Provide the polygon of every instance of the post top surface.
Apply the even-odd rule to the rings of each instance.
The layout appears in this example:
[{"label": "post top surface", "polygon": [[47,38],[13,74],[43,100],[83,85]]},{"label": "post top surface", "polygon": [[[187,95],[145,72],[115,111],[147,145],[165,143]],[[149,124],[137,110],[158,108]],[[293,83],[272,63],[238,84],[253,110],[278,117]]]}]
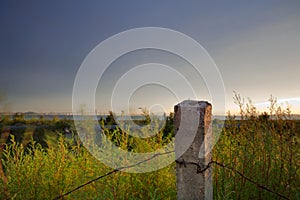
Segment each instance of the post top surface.
[{"label": "post top surface", "polygon": [[211,104],[210,103],[206,101],[190,100],[185,100],[180,103],[175,106],[186,107],[198,107],[203,108],[207,106],[211,106]]}]

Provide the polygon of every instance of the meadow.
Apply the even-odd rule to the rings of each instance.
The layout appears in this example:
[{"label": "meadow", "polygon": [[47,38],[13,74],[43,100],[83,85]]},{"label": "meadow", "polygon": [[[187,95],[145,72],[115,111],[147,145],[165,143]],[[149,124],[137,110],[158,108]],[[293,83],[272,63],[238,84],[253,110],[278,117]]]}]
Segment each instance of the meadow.
[{"label": "meadow", "polygon": [[[213,160],[235,169],[235,171],[213,164],[213,179],[214,199],[284,199],[279,196],[266,190],[263,186],[289,199],[300,199],[300,122],[293,119],[293,115],[288,108],[284,109],[278,106],[275,99],[270,99],[270,110],[260,114],[250,102],[245,104],[237,94],[235,100],[241,111],[238,116],[228,113],[225,121],[214,119],[213,124],[214,131],[221,131],[221,135],[213,151]],[[40,119],[24,120],[21,115],[17,115],[12,119],[1,118],[1,140],[0,199],[53,199],[87,182],[113,170],[97,160],[82,146],[78,137],[72,120],[61,120],[55,118],[51,120]],[[176,179],[175,162],[158,171],[137,174],[121,172],[114,173],[85,186],[63,197],[63,199],[176,199]],[[115,125],[112,113],[109,117],[98,121],[103,128],[103,133],[120,148],[135,152],[150,151],[161,147],[173,139],[174,135],[172,113],[167,119],[165,127],[157,132],[155,136],[144,139],[137,139],[118,128],[109,129],[104,127]],[[75,135],[71,139],[66,137],[66,127]],[[144,124],[148,123],[147,113],[145,113],[145,120],[137,123]],[[254,182],[251,182],[246,178],[250,178]],[[7,127],[19,127],[14,129]]]}]

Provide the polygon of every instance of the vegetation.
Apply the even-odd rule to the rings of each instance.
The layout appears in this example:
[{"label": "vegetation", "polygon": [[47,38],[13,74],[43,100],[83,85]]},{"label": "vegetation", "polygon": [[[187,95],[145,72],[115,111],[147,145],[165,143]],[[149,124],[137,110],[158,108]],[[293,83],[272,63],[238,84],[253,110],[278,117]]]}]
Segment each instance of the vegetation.
[{"label": "vegetation", "polygon": [[[88,181],[104,174],[113,169],[106,166],[90,155],[90,153],[79,143],[70,143],[65,136],[64,131],[66,127],[76,135],[77,133],[72,121],[68,120],[42,120],[35,120],[18,122],[17,128],[2,133],[2,142],[7,143],[3,146],[2,155],[3,172],[0,182],[0,199],[52,199]],[[150,199],[173,199],[176,195],[175,184],[176,178],[173,164],[158,171],[142,174],[134,174],[122,172],[118,173],[89,185],[67,196],[66,199],[100,199],[133,199],[142,199],[146,197]],[[160,147],[172,137],[169,133],[164,136],[163,130],[159,131],[156,136],[140,140],[133,137],[119,128],[111,128],[115,123],[111,112],[108,118],[98,121],[103,128],[103,133],[120,148],[135,152],[150,151]],[[165,127],[169,130],[173,128],[172,120],[168,118]],[[5,122],[5,125],[15,125],[13,119]],[[39,125],[34,128],[35,123]]]},{"label": "vegetation", "polygon": [[[242,98],[236,94],[235,100],[240,109],[240,117],[232,116],[229,112],[223,131],[217,144],[214,149],[214,159],[219,162],[233,167],[244,175],[259,184],[265,186],[270,189],[291,199],[300,199],[300,130],[296,128],[296,124],[300,122],[294,120],[289,108],[283,109],[276,105],[276,99],[271,96],[270,103],[269,112],[259,113],[251,103],[245,104]],[[239,175],[227,169],[215,166],[213,170],[214,190],[215,197],[218,199],[279,199],[278,196],[258,187]]]},{"label": "vegetation", "polygon": [[[268,113],[259,113],[250,102],[245,104],[238,94],[235,99],[240,108],[240,116],[233,116],[229,112],[223,128],[219,125],[224,123],[220,120],[214,120],[214,129],[222,129],[222,133],[218,142],[214,148],[213,160],[232,167],[242,173],[245,177],[223,167],[213,165],[214,199],[280,199],[279,197],[247,181],[246,176],[255,182],[281,194],[291,199],[300,199],[300,138],[299,121],[294,120],[289,108],[283,109],[276,105],[276,99],[270,98],[270,109]],[[92,157],[76,138],[70,143],[65,135],[66,127],[76,136],[77,134],[72,121],[55,119],[51,120],[39,119],[25,122],[20,115],[11,120],[2,118],[1,127],[1,145],[0,186],[0,199],[52,199],[67,192],[84,183],[113,170]],[[174,163],[169,166],[155,172],[139,174],[134,174],[122,172],[116,173],[94,182],[66,196],[65,199],[176,199],[176,176]],[[128,132],[112,126],[116,123],[113,118],[113,113],[110,113],[109,118],[98,121],[104,130],[104,134],[120,148],[135,152],[150,151],[159,148],[169,142],[174,135],[173,125],[173,113],[168,117],[165,127],[161,130],[157,130],[157,134],[151,138],[139,139],[130,136]],[[20,128],[13,130],[5,128],[11,124]],[[150,123],[145,112],[146,120],[138,123]],[[111,129],[105,128],[108,124]]]},{"label": "vegetation", "polygon": [[[1,189],[2,199],[10,198],[19,199],[52,199],[74,188],[111,170],[111,169],[96,160],[83,148],[75,147],[70,151],[66,146],[63,140],[60,139],[58,149],[49,149],[46,151],[39,145],[34,145],[29,153],[25,154],[23,146],[14,142],[5,148],[3,152],[3,160],[7,182],[1,181]],[[69,195],[66,199],[141,199],[145,197],[156,199],[159,197],[163,199],[170,199],[176,195],[175,186],[175,177],[173,167],[169,167],[155,172],[144,174],[140,174],[118,173],[95,182]]]}]

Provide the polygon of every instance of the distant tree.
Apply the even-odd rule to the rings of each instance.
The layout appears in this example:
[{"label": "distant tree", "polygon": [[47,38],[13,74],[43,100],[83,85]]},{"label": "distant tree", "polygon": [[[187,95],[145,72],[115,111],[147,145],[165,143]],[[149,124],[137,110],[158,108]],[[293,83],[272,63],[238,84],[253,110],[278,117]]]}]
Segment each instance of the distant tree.
[{"label": "distant tree", "polygon": [[24,117],[24,113],[18,112],[16,112],[13,116],[13,122],[14,124],[19,123],[25,123],[26,122]]},{"label": "distant tree", "polygon": [[106,125],[116,125],[115,116],[115,114],[111,111],[109,111],[109,115],[107,116],[105,121]]},{"label": "distant tree", "polygon": [[146,108],[138,108],[141,109],[143,118],[145,119],[142,120],[142,124],[146,125],[150,124],[151,121],[150,114],[149,110]]},{"label": "distant tree", "polygon": [[164,139],[166,137],[170,137],[174,136],[174,113],[172,112],[170,112],[169,116],[166,117],[166,119],[165,126],[163,130],[164,135]]}]

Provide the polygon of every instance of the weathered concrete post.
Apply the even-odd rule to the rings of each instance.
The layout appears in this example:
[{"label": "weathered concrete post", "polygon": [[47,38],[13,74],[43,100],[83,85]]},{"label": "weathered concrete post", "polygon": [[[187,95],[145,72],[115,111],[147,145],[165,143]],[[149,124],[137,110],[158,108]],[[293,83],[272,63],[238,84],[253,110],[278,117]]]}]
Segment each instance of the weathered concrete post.
[{"label": "weathered concrete post", "polygon": [[[211,122],[211,111],[212,107],[210,103],[202,101],[197,101],[187,100],[180,103],[174,107],[175,117],[174,115],[175,137],[175,151],[177,159],[176,163],[177,183],[177,199],[182,200],[191,200],[195,199],[200,200],[209,200],[213,199],[212,182],[212,167],[207,167],[211,160],[212,135]],[[206,168],[204,172],[200,171]]]}]

